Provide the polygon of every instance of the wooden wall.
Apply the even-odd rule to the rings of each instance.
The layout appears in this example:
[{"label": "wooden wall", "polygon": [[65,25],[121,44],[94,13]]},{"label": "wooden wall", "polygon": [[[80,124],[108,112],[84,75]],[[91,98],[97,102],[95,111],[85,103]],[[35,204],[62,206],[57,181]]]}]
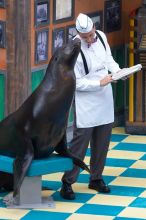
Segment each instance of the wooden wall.
[{"label": "wooden wall", "polygon": [[[0,48],[0,70],[6,70],[6,49]],[[0,20],[5,21],[6,19],[6,10],[4,8],[0,8]]]},{"label": "wooden wall", "polygon": [[[121,45],[129,42],[129,15],[132,10],[140,6],[142,1],[143,0],[122,0],[122,27],[120,31],[110,32],[112,33],[107,34],[108,39],[111,46],[112,47],[119,45]],[[81,12],[86,13],[94,12],[100,10],[104,10],[104,0],[96,1],[98,0],[85,0],[87,1],[81,0],[75,0],[75,17]],[[53,0],[50,0],[50,23],[47,27],[49,28],[49,45],[48,60],[50,59],[52,51],[52,30],[55,28],[63,27],[69,25],[74,24],[75,19],[74,20],[59,24],[53,24]],[[32,14],[31,21],[31,64],[32,68],[36,68],[37,67],[41,65],[36,65],[34,60],[35,46],[35,33],[36,29],[34,26],[34,0],[30,0],[31,8],[31,16]],[[7,67],[6,60],[6,49],[4,49],[0,48],[0,70],[6,70],[6,65]],[[6,10],[2,8],[0,8],[0,20],[6,20]]]},{"label": "wooden wall", "polygon": [[[35,15],[34,14],[34,5],[35,0],[27,0],[31,5],[31,26],[30,31],[31,37],[30,42],[31,40],[31,52],[30,56],[31,62],[31,73],[30,80],[31,78],[30,86],[31,92],[36,88],[42,79],[44,75],[45,69],[51,57],[52,53],[52,35],[53,30],[62,27],[66,27],[70,25],[74,25],[76,16],[81,12],[86,14],[98,11],[104,11],[104,4],[105,0],[75,0],[75,15],[73,20],[62,23],[54,24],[53,21],[53,1],[55,0],[50,0],[50,23],[44,26],[36,28],[35,26],[34,19]],[[131,11],[137,8],[142,4],[142,0],[122,0],[122,26],[120,30],[116,31],[106,34],[114,56],[115,60],[119,63],[121,67],[124,67],[124,56],[125,44],[129,44],[129,15]],[[35,62],[35,37],[36,31],[44,28],[45,27],[49,29],[48,57],[48,60],[44,62],[37,64]],[[5,48],[0,48],[0,72],[1,76],[0,81],[0,107],[2,110],[0,113],[0,121],[4,115],[4,111],[6,113],[5,104],[7,101],[6,95],[7,91],[6,84],[7,86],[7,65],[6,56],[7,56]],[[118,84],[113,86],[114,93],[115,107],[116,105],[115,111],[120,112],[124,107],[123,89],[124,87],[123,82],[118,82]],[[7,19],[6,9],[0,8],[0,20],[6,21]],[[103,20],[104,18],[104,12],[103,14]],[[119,97],[121,97],[120,99],[119,101]],[[104,25],[104,20],[103,23]]]},{"label": "wooden wall", "polygon": [[[129,43],[129,16],[131,12],[142,5],[143,0],[122,0],[123,4],[122,13],[122,33],[124,36],[124,43]],[[111,37],[112,39],[112,36]]]},{"label": "wooden wall", "polygon": [[[65,27],[69,25],[74,25],[76,16],[77,16],[80,12],[88,14],[87,13],[95,12],[100,10],[104,11],[104,0],[96,1],[98,0],[85,0],[87,1],[81,0],[75,0],[75,17],[73,20],[63,23],[57,24],[53,24],[53,0],[50,0],[50,23],[47,27],[49,28],[49,60],[52,54],[52,33],[53,29],[61,27]],[[122,0],[122,26],[121,30],[109,33],[107,35],[108,40],[111,47],[114,47],[119,45],[123,45],[129,43],[129,15],[133,9],[135,9],[141,5],[142,0]],[[35,32],[36,28],[34,26],[34,0],[31,0],[32,8],[31,15],[32,13],[32,33],[31,37],[32,47],[32,58],[31,56],[32,68],[39,66],[35,64],[34,60],[35,40]],[[104,14],[103,16],[103,21],[104,19]]]}]

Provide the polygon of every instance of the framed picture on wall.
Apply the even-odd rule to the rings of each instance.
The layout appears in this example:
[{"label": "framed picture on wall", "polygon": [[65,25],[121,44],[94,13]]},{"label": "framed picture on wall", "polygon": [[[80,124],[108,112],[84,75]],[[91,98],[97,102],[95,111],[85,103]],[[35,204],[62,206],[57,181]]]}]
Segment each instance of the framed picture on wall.
[{"label": "framed picture on wall", "polygon": [[35,3],[35,26],[40,26],[48,24],[50,21],[50,1],[48,0],[36,0]]},{"label": "framed picture on wall", "polygon": [[0,8],[5,8],[6,6],[6,0],[0,0]]},{"label": "framed picture on wall", "polygon": [[77,31],[75,25],[70,25],[72,26],[67,26],[66,31],[66,41],[69,42],[69,40],[72,40],[74,36],[75,37],[77,35]]},{"label": "framed picture on wall", "polygon": [[53,0],[53,19],[54,23],[60,23],[66,21],[72,20],[74,17],[74,8],[75,0]]},{"label": "framed picture on wall", "polygon": [[40,29],[42,30],[37,30],[36,33],[35,49],[35,63],[39,63],[45,61],[49,60],[48,59],[48,42],[49,30],[47,29]]},{"label": "framed picture on wall", "polygon": [[89,13],[88,15],[92,20],[94,22],[96,30],[103,30],[103,12],[101,11],[95,11],[97,12]]},{"label": "framed picture on wall", "polygon": [[6,46],[6,23],[4,21],[0,21],[0,48],[5,48]]},{"label": "framed picture on wall", "polygon": [[121,29],[121,7],[122,9],[121,3],[122,5],[121,0],[107,0],[109,1],[105,1],[104,6],[104,31],[107,33],[119,30]]},{"label": "framed picture on wall", "polygon": [[54,53],[56,49],[63,46],[64,43],[65,45],[65,29],[63,28],[57,28],[59,29],[54,29],[53,32],[53,36],[52,40],[53,38],[52,47],[52,53]]}]

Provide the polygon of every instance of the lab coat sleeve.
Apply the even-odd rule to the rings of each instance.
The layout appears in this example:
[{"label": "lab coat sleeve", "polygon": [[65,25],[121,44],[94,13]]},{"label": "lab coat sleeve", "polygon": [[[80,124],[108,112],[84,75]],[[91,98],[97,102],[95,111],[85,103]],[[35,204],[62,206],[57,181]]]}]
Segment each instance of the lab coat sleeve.
[{"label": "lab coat sleeve", "polygon": [[[90,73],[91,75],[90,71],[86,76],[84,69],[83,62],[81,62],[77,61],[75,66],[74,70],[76,77],[76,90],[79,91],[90,91],[88,92],[96,91],[100,86],[100,81],[95,79],[90,78]],[[92,74],[94,74],[93,72]]]},{"label": "lab coat sleeve", "polygon": [[111,50],[109,44],[108,44],[106,36],[103,32],[99,31],[100,34],[103,39],[104,42],[106,47],[106,66],[109,72],[110,71],[111,73],[115,73],[119,71],[120,70],[121,70],[118,63],[114,61],[116,60],[113,59],[112,53],[111,55]]}]

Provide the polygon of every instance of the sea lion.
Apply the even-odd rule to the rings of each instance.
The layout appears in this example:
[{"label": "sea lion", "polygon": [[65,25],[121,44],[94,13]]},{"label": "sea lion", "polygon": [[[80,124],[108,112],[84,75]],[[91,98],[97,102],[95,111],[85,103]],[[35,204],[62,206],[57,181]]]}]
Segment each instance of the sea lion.
[{"label": "sea lion", "polygon": [[[46,71],[45,77],[37,88],[26,100],[20,107],[20,108],[0,122],[0,154],[8,156],[15,157],[14,164],[14,188],[13,195],[14,199],[18,197],[18,193],[23,180],[33,159],[42,158],[47,157],[55,151],[61,155],[71,157],[74,163],[89,172],[89,168],[78,158],[70,153],[69,149],[67,148],[66,135],[66,131],[70,107],[74,96],[75,88],[75,75],[73,69],[80,50],[80,46],[81,44],[79,39],[75,39],[75,40],[60,48],[55,52],[50,61]],[[11,187],[1,179],[2,174],[0,174],[0,187]]]}]

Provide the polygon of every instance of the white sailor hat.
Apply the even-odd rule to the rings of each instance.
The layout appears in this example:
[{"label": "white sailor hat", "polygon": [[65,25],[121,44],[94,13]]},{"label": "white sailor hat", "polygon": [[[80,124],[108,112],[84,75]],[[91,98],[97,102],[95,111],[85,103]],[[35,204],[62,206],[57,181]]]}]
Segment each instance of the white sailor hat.
[{"label": "white sailor hat", "polygon": [[76,21],[76,28],[78,32],[83,33],[88,33],[92,30],[93,26],[93,22],[92,22],[91,18],[86,15],[82,13],[80,13],[77,18]]}]

